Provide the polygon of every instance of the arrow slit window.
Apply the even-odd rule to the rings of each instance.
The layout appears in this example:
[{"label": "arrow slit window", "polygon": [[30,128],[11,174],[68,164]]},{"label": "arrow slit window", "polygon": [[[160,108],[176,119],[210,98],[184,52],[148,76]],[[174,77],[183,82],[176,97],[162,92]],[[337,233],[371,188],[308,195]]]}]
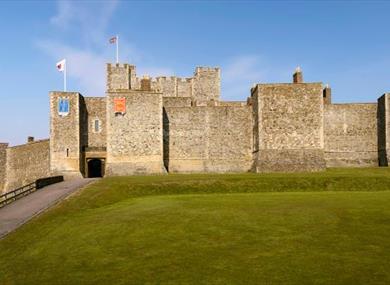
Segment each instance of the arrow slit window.
[{"label": "arrow slit window", "polygon": [[93,129],[95,133],[99,133],[101,130],[100,124],[100,120],[99,119],[95,119],[93,122]]}]

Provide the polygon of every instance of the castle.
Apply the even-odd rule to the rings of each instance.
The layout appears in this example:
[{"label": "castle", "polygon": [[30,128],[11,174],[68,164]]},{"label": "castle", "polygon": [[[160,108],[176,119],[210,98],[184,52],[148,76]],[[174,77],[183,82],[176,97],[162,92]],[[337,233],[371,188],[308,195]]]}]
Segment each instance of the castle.
[{"label": "castle", "polygon": [[328,167],[352,167],[387,166],[390,146],[390,94],[381,95],[377,103],[349,104],[331,104],[331,89],[321,83],[304,83],[302,72],[298,69],[293,73],[293,83],[257,84],[251,88],[249,99],[241,102],[220,101],[220,68],[197,67],[192,78],[164,77],[137,77],[135,66],[126,64],[107,64],[107,88],[105,97],[85,97],[75,92],[50,92],[50,140],[35,141],[31,137],[26,145],[11,147],[6,144],[0,144],[0,190],[8,191],[39,178],[55,175],[63,175],[67,178],[143,174],[225,172],[321,171]]}]

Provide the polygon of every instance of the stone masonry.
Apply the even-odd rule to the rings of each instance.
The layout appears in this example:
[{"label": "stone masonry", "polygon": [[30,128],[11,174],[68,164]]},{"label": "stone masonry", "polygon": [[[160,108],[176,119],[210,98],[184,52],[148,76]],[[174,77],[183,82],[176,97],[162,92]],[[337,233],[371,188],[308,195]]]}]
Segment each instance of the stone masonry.
[{"label": "stone masonry", "polygon": [[[279,171],[311,171],[320,170],[325,168],[323,145],[323,96],[321,83],[303,83],[299,82],[290,84],[258,84],[252,91],[252,98],[256,102],[254,111],[257,120],[255,132],[256,147],[254,150],[254,171],[258,172]],[[298,76],[294,73],[294,77]]]},{"label": "stone masonry", "polygon": [[49,140],[41,140],[39,141],[31,141],[26,144],[7,148],[7,156],[6,171],[7,175],[4,187],[5,191],[9,191],[19,187],[33,182],[37,179],[50,176],[49,161],[49,156],[50,152],[49,147]]},{"label": "stone masonry", "polygon": [[176,76],[151,78],[146,75],[138,78],[135,66],[127,64],[107,64],[106,97],[85,97],[76,92],[50,92],[50,140],[35,142],[30,138],[27,144],[11,148],[5,143],[0,144],[0,190],[9,190],[42,176],[63,175],[67,178],[122,175],[203,172],[232,172],[319,171],[329,167],[351,167],[388,166],[390,154],[390,94],[381,95],[377,103],[351,104],[332,104],[331,87],[319,83],[304,83],[302,70],[297,67],[291,83],[255,84],[246,101],[228,102],[220,100],[220,68],[206,67],[197,67],[192,77],[181,78]]},{"label": "stone masonry", "polygon": [[7,156],[6,151],[8,147],[8,144],[6,143],[0,143],[0,194],[4,188],[6,180],[6,172]]}]

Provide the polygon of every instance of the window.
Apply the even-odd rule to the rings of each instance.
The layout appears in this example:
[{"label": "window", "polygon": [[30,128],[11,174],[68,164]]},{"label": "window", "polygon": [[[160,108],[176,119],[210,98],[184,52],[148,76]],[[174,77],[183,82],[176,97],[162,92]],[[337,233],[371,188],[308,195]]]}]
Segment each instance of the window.
[{"label": "window", "polygon": [[95,119],[94,122],[94,132],[96,133],[100,132],[100,121],[97,119]]},{"label": "window", "polygon": [[67,148],[66,151],[66,157],[69,157],[69,148]]}]

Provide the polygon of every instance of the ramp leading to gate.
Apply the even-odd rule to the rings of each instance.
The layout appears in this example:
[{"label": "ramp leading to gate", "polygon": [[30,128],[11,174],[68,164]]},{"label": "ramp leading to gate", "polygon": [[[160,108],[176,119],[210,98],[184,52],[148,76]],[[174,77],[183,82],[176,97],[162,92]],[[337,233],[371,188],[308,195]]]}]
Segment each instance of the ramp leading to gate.
[{"label": "ramp leading to gate", "polygon": [[55,204],[77,190],[97,179],[77,179],[62,182],[45,187],[22,198],[0,209],[0,238],[4,237],[5,235],[14,230],[31,219],[32,218]]}]

